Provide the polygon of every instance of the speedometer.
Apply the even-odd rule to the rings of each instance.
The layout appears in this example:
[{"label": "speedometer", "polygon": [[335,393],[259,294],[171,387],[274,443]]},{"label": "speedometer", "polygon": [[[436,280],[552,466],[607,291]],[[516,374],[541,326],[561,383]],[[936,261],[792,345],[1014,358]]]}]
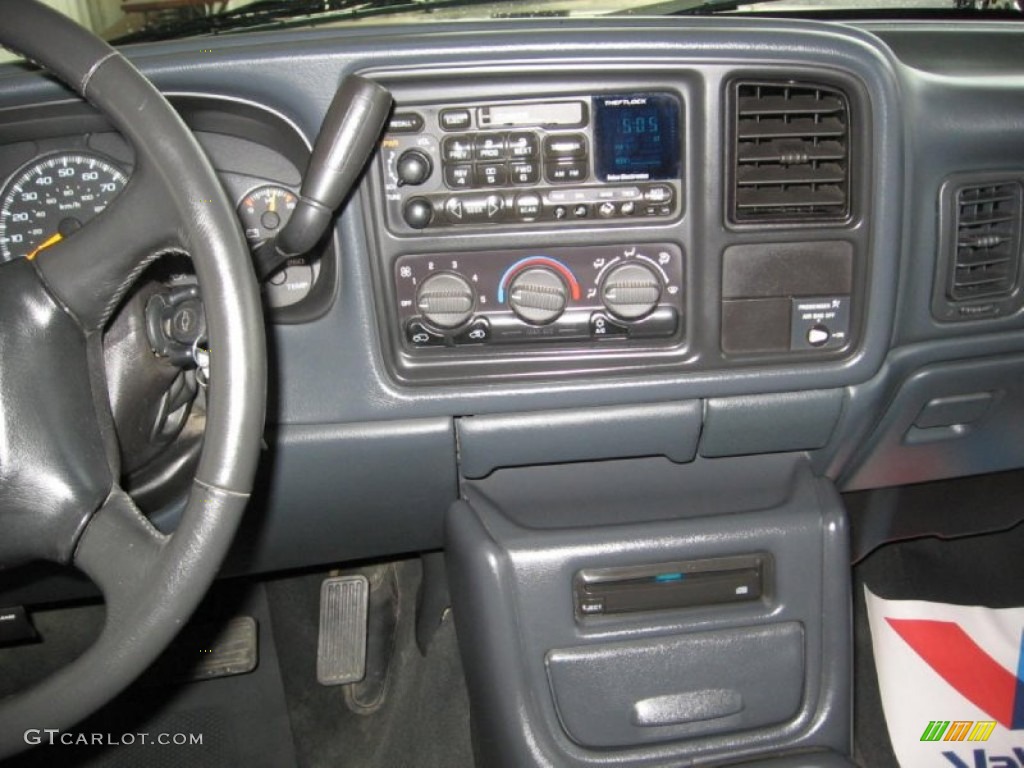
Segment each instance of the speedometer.
[{"label": "speedometer", "polygon": [[84,224],[103,210],[127,183],[126,175],[104,158],[90,153],[75,152],[55,154],[35,159],[16,173],[0,195],[0,260],[6,261],[22,257],[32,258],[41,250],[71,235]]}]

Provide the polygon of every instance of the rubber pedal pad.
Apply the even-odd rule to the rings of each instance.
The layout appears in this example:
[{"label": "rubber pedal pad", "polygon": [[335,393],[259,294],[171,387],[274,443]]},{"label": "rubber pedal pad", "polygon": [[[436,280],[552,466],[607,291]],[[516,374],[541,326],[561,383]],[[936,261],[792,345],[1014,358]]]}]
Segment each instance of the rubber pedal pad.
[{"label": "rubber pedal pad", "polygon": [[323,685],[341,685],[361,681],[366,673],[367,630],[369,595],[369,582],[363,574],[326,578],[321,585],[319,631],[317,655],[317,681]]}]

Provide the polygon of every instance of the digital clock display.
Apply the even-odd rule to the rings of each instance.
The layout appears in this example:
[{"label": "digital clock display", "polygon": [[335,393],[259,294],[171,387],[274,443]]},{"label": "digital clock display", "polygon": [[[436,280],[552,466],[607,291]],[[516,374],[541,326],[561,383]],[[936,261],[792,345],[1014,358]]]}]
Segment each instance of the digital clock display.
[{"label": "digital clock display", "polygon": [[594,98],[596,169],[599,179],[609,182],[663,180],[680,177],[679,106],[677,100],[668,94],[631,94],[627,95],[599,96]]}]

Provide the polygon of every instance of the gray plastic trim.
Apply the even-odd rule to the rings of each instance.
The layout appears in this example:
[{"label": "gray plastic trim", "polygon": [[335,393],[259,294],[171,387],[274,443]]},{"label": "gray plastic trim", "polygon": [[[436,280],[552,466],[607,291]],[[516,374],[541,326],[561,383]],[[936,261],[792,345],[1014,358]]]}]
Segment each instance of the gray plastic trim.
[{"label": "gray plastic trim", "polygon": [[676,462],[693,461],[701,426],[701,403],[688,402],[626,407],[614,407],[463,418],[457,421],[461,474],[469,478],[480,478],[500,467],[613,458],[627,458],[662,455]]},{"label": "gray plastic trim", "polygon": [[[857,490],[905,484],[1024,467],[1024,443],[1020,438],[1020,426],[1024,421],[1024,355],[927,366],[910,375],[889,406],[884,416],[843,477],[844,490]],[[965,421],[948,424],[933,424],[926,419],[916,424],[927,405],[934,400],[986,396],[991,398],[986,408],[966,415]]]},{"label": "gray plastic trim", "polygon": [[444,512],[457,495],[454,430],[450,418],[382,423],[281,427],[267,436],[273,452],[264,456],[253,498],[225,568],[230,573],[269,571],[435,548],[441,544]]},{"label": "gray plastic trim", "polygon": [[700,447],[701,456],[717,457],[818,449],[827,444],[837,424],[843,405],[843,390],[818,390],[820,391],[728,398],[714,398],[707,401],[705,409],[705,425]]}]

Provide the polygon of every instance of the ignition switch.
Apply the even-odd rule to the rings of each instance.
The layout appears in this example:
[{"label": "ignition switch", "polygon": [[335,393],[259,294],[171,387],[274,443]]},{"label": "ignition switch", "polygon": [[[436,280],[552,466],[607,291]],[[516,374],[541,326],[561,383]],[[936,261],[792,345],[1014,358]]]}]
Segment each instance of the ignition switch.
[{"label": "ignition switch", "polygon": [[205,313],[197,285],[177,286],[167,292],[154,294],[149,300],[146,307],[146,327],[151,347],[156,355],[167,358],[172,363],[183,368],[195,367],[195,349],[206,340],[206,324]]}]

